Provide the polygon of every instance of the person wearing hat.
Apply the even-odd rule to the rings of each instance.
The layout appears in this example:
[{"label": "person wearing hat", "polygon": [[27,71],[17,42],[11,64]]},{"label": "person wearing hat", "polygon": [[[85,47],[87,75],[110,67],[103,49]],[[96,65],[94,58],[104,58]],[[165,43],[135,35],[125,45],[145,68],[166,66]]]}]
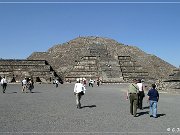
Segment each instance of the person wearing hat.
[{"label": "person wearing hat", "polygon": [[135,79],[132,81],[134,82],[129,85],[129,89],[127,91],[127,100],[129,97],[130,103],[130,110],[131,116],[132,114],[135,118],[136,117],[137,109],[138,97],[139,89],[137,85],[137,80]]},{"label": "person wearing hat", "polygon": [[159,100],[159,94],[156,88],[156,85],[154,84],[152,84],[152,88],[149,90],[147,96],[148,94],[148,98],[150,107],[150,117],[157,118],[157,103]]}]

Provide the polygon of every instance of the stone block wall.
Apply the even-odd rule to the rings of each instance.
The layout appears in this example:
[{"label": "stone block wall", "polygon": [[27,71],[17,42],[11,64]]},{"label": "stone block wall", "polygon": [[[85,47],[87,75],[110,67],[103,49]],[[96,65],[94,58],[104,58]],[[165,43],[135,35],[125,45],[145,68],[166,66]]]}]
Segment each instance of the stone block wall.
[{"label": "stone block wall", "polygon": [[72,81],[74,81],[78,78],[84,78],[88,79],[92,78],[93,79],[97,79],[99,75],[98,76],[98,71],[97,58],[93,56],[86,56],[82,58],[81,59],[81,60],[77,62],[75,66],[73,66],[72,70],[68,72],[65,76],[65,79],[68,80],[68,79]]},{"label": "stone block wall", "polygon": [[55,71],[52,68],[47,62],[48,61],[42,60],[14,60],[8,59],[10,60],[0,60],[0,75],[1,77],[5,76],[7,78],[8,82],[12,82],[10,81],[14,80],[17,82],[21,82],[22,79],[26,77],[27,78],[32,78],[36,83],[36,80],[41,80],[41,81],[46,83],[51,81],[58,76],[56,75]]},{"label": "stone block wall", "polygon": [[118,56],[119,64],[122,74],[124,80],[127,81],[132,81],[134,79],[145,79],[145,78],[147,79],[149,75],[147,71],[144,70],[142,66],[138,65],[138,63],[134,60],[133,60],[131,56]]}]

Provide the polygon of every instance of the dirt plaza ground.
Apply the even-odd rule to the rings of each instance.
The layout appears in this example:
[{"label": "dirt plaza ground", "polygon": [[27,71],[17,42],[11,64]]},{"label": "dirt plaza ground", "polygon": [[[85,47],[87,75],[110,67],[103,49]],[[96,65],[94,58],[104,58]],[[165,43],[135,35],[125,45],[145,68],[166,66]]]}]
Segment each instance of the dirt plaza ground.
[{"label": "dirt plaza ground", "polygon": [[82,105],[82,109],[77,109],[75,103],[75,97],[73,94],[74,83],[69,84],[62,84],[57,88],[52,84],[35,84],[35,88],[33,89],[33,93],[21,93],[21,84],[9,84],[5,94],[2,93],[2,89],[1,87],[0,100],[0,135],[4,135],[11,134],[9,135],[29,134],[27,135],[36,134],[43,134],[80,135],[105,135],[118,135],[116,134],[128,135],[141,134],[146,135],[176,134],[180,134],[180,106],[179,108],[180,100],[180,95],[175,95],[163,93],[160,93],[160,100],[158,104],[158,118],[154,119],[149,117],[149,105],[144,98],[144,110],[138,110],[138,117],[133,117],[129,112],[129,100],[126,100],[126,94],[127,84],[104,84],[99,87],[95,86],[93,88],[88,86],[86,92],[81,101]]}]

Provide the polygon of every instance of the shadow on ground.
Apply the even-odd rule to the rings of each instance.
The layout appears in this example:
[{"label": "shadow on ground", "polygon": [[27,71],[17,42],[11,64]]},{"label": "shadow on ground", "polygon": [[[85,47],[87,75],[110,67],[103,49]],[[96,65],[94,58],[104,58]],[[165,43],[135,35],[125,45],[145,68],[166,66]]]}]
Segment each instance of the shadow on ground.
[{"label": "shadow on ground", "polygon": [[16,92],[8,92],[5,94],[14,94],[18,92]]},{"label": "shadow on ground", "polygon": [[95,105],[89,105],[85,106],[82,106],[82,108],[93,108],[97,106]]},{"label": "shadow on ground", "polygon": [[146,112],[140,112],[136,114],[139,116],[143,116],[141,115],[149,114],[149,111],[144,111]]},{"label": "shadow on ground", "polygon": [[158,117],[166,116],[166,114],[157,114],[157,118]]},{"label": "shadow on ground", "polygon": [[43,93],[41,92],[37,92],[39,91],[35,92],[29,92],[32,93]]},{"label": "shadow on ground", "polygon": [[145,106],[145,107],[142,108],[144,109],[149,109],[149,106]]}]

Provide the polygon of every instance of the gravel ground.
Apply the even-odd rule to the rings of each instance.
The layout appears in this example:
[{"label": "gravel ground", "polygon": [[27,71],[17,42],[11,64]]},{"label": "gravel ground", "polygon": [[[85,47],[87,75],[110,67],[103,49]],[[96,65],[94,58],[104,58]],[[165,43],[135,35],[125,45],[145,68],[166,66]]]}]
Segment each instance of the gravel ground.
[{"label": "gravel ground", "polygon": [[13,135],[20,134],[25,135],[38,134],[49,135],[47,134],[76,135],[115,135],[119,134],[126,135],[137,135],[141,134],[146,135],[176,134],[180,134],[180,106],[179,108],[180,100],[180,95],[173,95],[162,93],[160,93],[160,100],[158,104],[158,118],[149,118],[149,112],[148,104],[145,97],[144,101],[144,110],[138,110],[138,117],[133,117],[129,112],[129,100],[126,100],[126,95],[125,91],[127,88],[127,84],[104,84],[99,87],[87,87],[87,90],[81,101],[83,108],[81,109],[77,109],[75,103],[75,97],[73,94],[73,90],[74,84],[65,84],[61,85],[57,88],[52,84],[36,84],[33,93],[21,93],[21,84],[9,84],[4,95],[1,90],[0,97],[0,135],[5,135],[9,134]]}]

